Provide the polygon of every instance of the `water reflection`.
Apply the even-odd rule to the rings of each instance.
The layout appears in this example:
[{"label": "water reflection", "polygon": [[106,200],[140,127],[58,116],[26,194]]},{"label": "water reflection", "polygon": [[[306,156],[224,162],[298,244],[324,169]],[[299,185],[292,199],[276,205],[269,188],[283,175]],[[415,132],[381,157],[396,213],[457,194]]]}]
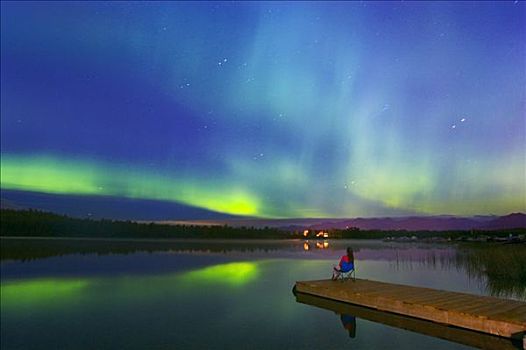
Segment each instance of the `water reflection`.
[{"label": "water reflection", "polygon": [[436,323],[409,317],[380,311],[378,310],[340,302],[301,293],[296,293],[296,302],[332,311],[339,315],[342,325],[349,334],[350,338],[357,338],[357,332],[356,326],[357,318],[398,328],[434,337],[443,339],[477,348],[484,349],[514,350],[523,348],[521,339],[513,340],[458,328],[450,327]]},{"label": "water reflection", "polygon": [[259,269],[257,263],[251,262],[235,262],[231,263],[223,264],[208,267],[188,272],[183,275],[183,278],[193,282],[208,281],[231,285],[234,286],[241,286],[255,279],[259,273]]},{"label": "water reflection", "polygon": [[354,315],[348,314],[341,314],[340,317],[343,327],[348,331],[350,339],[351,338],[355,338],[356,336],[356,318]]},{"label": "water reflection", "polygon": [[41,303],[49,303],[59,300],[63,303],[66,299],[70,298],[89,285],[89,282],[85,279],[55,279],[48,278],[42,279],[2,282],[0,288],[0,295],[2,307],[14,304],[20,306],[26,306]]},{"label": "water reflection", "polygon": [[73,278],[69,277],[43,278],[3,280],[0,286],[0,303],[3,311],[16,311],[21,308],[30,309],[44,306],[51,307],[55,305],[65,305],[95,291],[105,290],[105,286],[111,285],[112,291],[119,295],[130,295],[130,290],[135,297],[147,295],[151,298],[156,294],[165,291],[176,293],[177,288],[197,288],[205,285],[220,288],[242,287],[254,281],[260,274],[260,266],[264,262],[232,262],[203,267],[197,267],[179,272],[167,274],[139,276],[93,277]]},{"label": "water reflection", "polygon": [[329,248],[329,244],[328,240],[320,241],[316,241],[313,243],[312,243],[307,240],[303,242],[303,250],[305,251],[307,251],[311,250],[311,247],[315,247],[317,249],[327,249]]},{"label": "water reflection", "polygon": [[328,241],[325,241],[321,242],[316,242],[316,248],[319,249],[327,249],[329,248],[329,244]]},{"label": "water reflection", "polygon": [[[0,243],[2,267],[11,262],[30,261],[51,257],[76,254],[87,255],[124,255],[142,253],[156,253],[202,255],[218,257],[239,257],[245,261],[247,255],[255,259],[281,258],[290,259],[328,260],[332,262],[340,256],[347,246],[353,247],[357,261],[382,261],[388,262],[394,276],[404,273],[417,272],[424,267],[434,269],[439,272],[450,271],[465,271],[469,279],[475,282],[484,293],[493,296],[526,300],[526,247],[522,244],[486,244],[408,243],[386,242],[370,240],[156,240],[108,240],[34,239],[8,239],[2,238]],[[382,280],[386,276],[361,275],[362,278],[378,278]]]},{"label": "water reflection", "polygon": [[[468,292],[476,292],[477,286],[470,285],[464,270],[457,271],[454,263],[458,247],[443,245],[397,245],[376,241],[330,241],[327,249],[316,249],[314,240],[310,240],[311,250],[303,250],[304,241],[149,241],[56,241],[50,240],[9,242],[2,240],[2,253],[6,248],[17,248],[8,253],[25,259],[3,258],[1,265],[1,348],[48,348],[58,348],[57,340],[65,344],[62,348],[87,349],[110,348],[237,348],[241,343],[252,349],[285,348],[327,348],[327,338],[332,348],[342,348],[351,341],[358,348],[376,349],[395,348],[411,348],[413,344],[440,350],[461,349],[465,347],[440,340],[368,322],[354,309],[332,310],[338,314],[296,303],[289,291],[296,280],[327,278],[331,267],[349,245],[354,248],[360,273],[359,277],[386,280],[395,276],[401,284],[422,284],[421,276],[429,276],[446,288],[463,288]],[[202,327],[204,316],[208,327]],[[315,331],[302,333],[306,328]],[[375,335],[382,333],[384,340]],[[394,336],[397,344],[391,344]]]}]

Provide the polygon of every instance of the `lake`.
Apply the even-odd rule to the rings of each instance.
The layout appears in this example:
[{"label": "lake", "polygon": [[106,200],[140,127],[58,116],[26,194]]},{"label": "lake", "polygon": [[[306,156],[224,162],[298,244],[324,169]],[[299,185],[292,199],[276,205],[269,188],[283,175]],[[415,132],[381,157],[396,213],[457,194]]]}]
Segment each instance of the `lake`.
[{"label": "lake", "polygon": [[3,239],[1,243],[1,349],[105,349],[109,348],[150,349],[196,348],[217,349],[340,349],[344,348],[377,349],[468,349],[473,347],[446,339],[440,328],[435,336],[345,314],[326,306],[297,302],[292,292],[294,281],[329,278],[333,267],[348,246],[354,247],[357,277],[382,281],[522,300],[526,300],[526,246],[520,245],[401,243],[361,240],[316,241],[266,240],[207,241],[201,240],[143,241],[48,239]]}]

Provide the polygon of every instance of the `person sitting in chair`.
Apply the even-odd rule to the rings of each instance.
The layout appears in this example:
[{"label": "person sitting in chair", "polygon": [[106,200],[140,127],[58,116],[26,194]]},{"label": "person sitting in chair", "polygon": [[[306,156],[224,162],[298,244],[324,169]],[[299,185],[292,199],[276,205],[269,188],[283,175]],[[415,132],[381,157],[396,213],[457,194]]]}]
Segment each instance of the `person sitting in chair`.
[{"label": "person sitting in chair", "polygon": [[340,276],[342,273],[346,273],[354,269],[354,258],[353,251],[351,247],[347,247],[347,255],[342,256],[341,258],[338,266],[334,266],[332,280],[337,280]]}]

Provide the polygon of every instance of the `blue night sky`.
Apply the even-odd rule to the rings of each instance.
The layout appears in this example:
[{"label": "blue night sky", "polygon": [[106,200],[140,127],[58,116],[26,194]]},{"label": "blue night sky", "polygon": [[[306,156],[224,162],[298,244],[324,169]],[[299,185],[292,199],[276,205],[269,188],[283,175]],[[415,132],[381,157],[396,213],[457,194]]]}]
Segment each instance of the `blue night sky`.
[{"label": "blue night sky", "polygon": [[117,198],[147,201],[152,209],[165,202],[227,214],[267,217],[328,217],[391,216],[413,214],[502,214],[526,210],[526,2],[321,2],[181,3],[73,2],[1,2],[1,185],[3,190],[91,198]]}]

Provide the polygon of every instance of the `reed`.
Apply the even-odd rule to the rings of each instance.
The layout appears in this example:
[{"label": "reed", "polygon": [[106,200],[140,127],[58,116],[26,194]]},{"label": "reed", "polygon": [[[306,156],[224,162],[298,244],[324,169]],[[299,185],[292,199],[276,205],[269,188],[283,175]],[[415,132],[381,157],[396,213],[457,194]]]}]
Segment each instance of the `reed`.
[{"label": "reed", "polygon": [[482,281],[486,280],[486,287],[488,292],[492,295],[502,297],[516,297],[522,299],[526,299],[526,246],[523,244],[503,244],[487,246],[473,245],[459,246],[457,252],[456,261],[457,265],[464,268],[470,277],[475,277]]}]

